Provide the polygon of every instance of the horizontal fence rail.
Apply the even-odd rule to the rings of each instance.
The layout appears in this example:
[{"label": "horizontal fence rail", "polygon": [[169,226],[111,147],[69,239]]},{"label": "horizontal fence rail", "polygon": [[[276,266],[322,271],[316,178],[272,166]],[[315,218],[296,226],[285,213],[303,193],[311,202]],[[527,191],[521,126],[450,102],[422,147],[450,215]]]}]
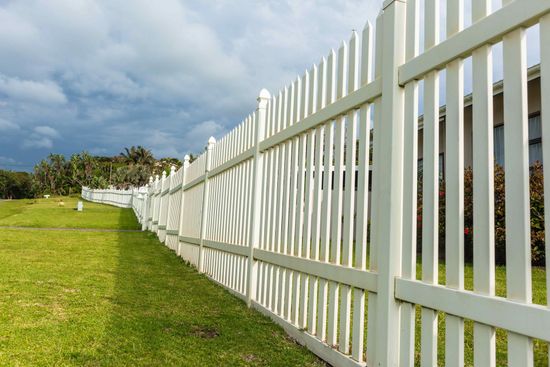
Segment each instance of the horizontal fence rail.
[{"label": "horizontal fence rail", "polygon": [[[440,40],[440,0],[386,1],[374,27],[369,24],[273,96],[262,89],[257,109],[218,142],[211,137],[204,152],[192,162],[186,155],[182,167],[152,178],[147,186],[129,191],[81,189],[83,199],[133,209],[144,230],[156,232],[161,241],[204,274],[282,326],[292,336],[330,364],[341,366],[464,366],[466,353],[471,353],[474,366],[497,366],[497,329],[507,335],[506,359],[509,366],[534,366],[534,340],[550,342],[550,305],[533,304],[531,259],[527,109],[526,27],[539,26],[543,141],[550,141],[550,4],[547,0],[504,0],[501,8],[491,13],[489,0],[477,0],[472,3],[472,25],[464,27],[464,0],[446,0],[446,39]],[[506,182],[506,214],[506,262],[505,297],[496,296],[493,130],[493,44],[503,42]],[[464,67],[466,58],[472,58],[473,220],[473,288],[465,286],[464,223],[465,200]],[[445,130],[440,131],[440,91],[446,101]],[[440,180],[440,142],[445,144],[445,181]],[[442,189],[445,193],[445,220],[439,219]],[[422,147],[419,143],[419,110],[423,110]],[[546,295],[550,298],[550,278],[546,265]],[[550,163],[550,149],[543,145],[544,160]],[[420,190],[418,177],[420,156],[423,163]],[[444,256],[438,254],[442,237],[446,246]],[[550,192],[550,180],[545,176],[544,190]],[[473,337],[467,335],[466,324],[472,325]],[[550,208],[550,195],[545,195],[545,208]],[[445,264],[444,282],[439,267]],[[439,78],[445,70],[445,85]],[[544,223],[549,234],[550,221]]]}]

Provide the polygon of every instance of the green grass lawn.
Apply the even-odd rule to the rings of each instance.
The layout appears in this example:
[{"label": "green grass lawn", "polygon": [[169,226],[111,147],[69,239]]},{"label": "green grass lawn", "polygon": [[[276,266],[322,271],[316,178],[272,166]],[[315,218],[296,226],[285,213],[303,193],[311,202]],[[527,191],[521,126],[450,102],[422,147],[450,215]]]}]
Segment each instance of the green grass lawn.
[{"label": "green grass lawn", "polygon": [[[76,211],[77,201],[83,200],[77,197],[52,197],[48,199],[36,199],[0,201],[0,226],[48,227],[59,228],[92,228],[115,229],[140,229],[131,208],[122,210],[118,208],[90,202],[84,201],[84,211],[80,212]],[[62,199],[64,206],[58,204]]]},{"label": "green grass lawn", "polygon": [[[282,329],[189,267],[150,233],[112,233],[20,230],[0,229],[0,366],[167,366],[232,366],[247,365],[270,366],[317,366],[324,365],[314,355],[288,338]],[[66,208],[58,208],[53,199],[29,205],[30,200],[0,202],[0,225],[52,227],[133,228],[137,226],[130,210],[86,203],[83,214],[72,210],[76,199],[65,199]]]},{"label": "green grass lawn", "polygon": [[[546,273],[544,268],[538,267],[532,267],[532,281],[533,303],[540,305],[546,305]],[[503,330],[497,328],[496,333],[497,355],[496,354],[497,366],[507,366],[507,333]],[[473,322],[469,320],[465,320],[465,366],[473,366]],[[444,313],[439,313],[438,326],[438,362],[443,367],[445,359],[445,317]],[[534,340],[534,356],[535,366],[539,367],[548,366],[548,344],[539,340]],[[506,297],[506,268],[503,266],[497,266],[495,270],[495,292],[497,296]],[[420,307],[417,307],[416,314],[416,359],[419,365],[420,359],[420,336],[421,328]],[[466,290],[473,290],[473,266],[470,264],[465,264],[464,271],[464,285]],[[439,284],[445,285],[445,264],[439,264]],[[422,270],[420,264],[422,259],[418,259],[417,268],[417,279],[421,279]]]}]

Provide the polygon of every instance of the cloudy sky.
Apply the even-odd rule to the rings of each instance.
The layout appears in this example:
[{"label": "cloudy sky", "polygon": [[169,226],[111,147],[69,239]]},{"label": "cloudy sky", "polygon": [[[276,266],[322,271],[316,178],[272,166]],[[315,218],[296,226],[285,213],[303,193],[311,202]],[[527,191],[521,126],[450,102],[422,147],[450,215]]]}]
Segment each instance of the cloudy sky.
[{"label": "cloudy sky", "polygon": [[[200,152],[209,136],[221,137],[255,109],[257,95],[263,87],[275,93],[350,36],[353,29],[361,30],[367,21],[374,22],[384,0],[219,0],[213,1],[171,0],[0,0],[0,134],[0,168],[30,171],[36,162],[52,152],[68,155],[85,150],[97,155],[117,155],[125,146],[143,145],[151,149],[157,157],[170,156],[182,158],[184,154]],[[528,32],[529,66],[538,60],[538,29]],[[495,46],[495,81],[502,77],[502,47]],[[441,39],[445,38],[445,2],[441,1]],[[466,0],[465,24],[471,24],[471,0]],[[471,65],[467,60],[465,85],[469,90]],[[501,0],[493,0],[493,10],[501,7]],[[442,86],[446,78],[442,72]]]},{"label": "cloudy sky", "polygon": [[38,0],[0,1],[0,132],[0,168],[28,170],[39,160],[51,152],[70,154],[85,149],[94,154],[107,155],[117,154],[126,146],[141,144],[152,149],[155,155],[182,157],[185,153],[200,151],[209,136],[221,136],[255,108],[257,94],[262,87],[275,92],[292,80],[351,34],[352,29],[361,29],[367,20],[374,21],[383,0],[276,0],[272,1],[236,0],[201,1],[169,0]]}]

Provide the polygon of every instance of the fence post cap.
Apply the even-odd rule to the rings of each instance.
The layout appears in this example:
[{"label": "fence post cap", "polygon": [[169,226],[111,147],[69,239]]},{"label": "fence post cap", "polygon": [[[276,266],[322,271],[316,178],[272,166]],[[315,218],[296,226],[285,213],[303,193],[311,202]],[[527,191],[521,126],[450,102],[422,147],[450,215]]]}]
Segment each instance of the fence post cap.
[{"label": "fence post cap", "polygon": [[267,106],[268,101],[271,99],[271,96],[268,90],[266,89],[262,89],[259,94],[258,99],[257,97],[258,105],[258,109],[265,109]]},{"label": "fence post cap", "polygon": [[163,179],[166,178],[166,170],[165,172],[163,169],[162,176]]},{"label": "fence post cap", "polygon": [[190,155],[186,154],[184,157],[184,162],[189,162],[190,160]]},{"label": "fence post cap", "polygon": [[173,175],[175,173],[176,169],[175,165],[171,165],[170,171],[170,175]]},{"label": "fence post cap", "polygon": [[383,3],[382,8],[380,12],[381,12],[389,6],[391,5],[395,2],[399,1],[400,2],[406,3],[408,1],[406,0],[385,0]]},{"label": "fence post cap", "polygon": [[159,181],[159,176],[157,173],[155,176],[155,181]]},{"label": "fence post cap", "polygon": [[216,143],[216,139],[212,136],[208,139],[208,149],[211,149]]},{"label": "fence post cap", "polygon": [[149,183],[152,183],[154,180],[153,176],[150,176],[149,181]]},{"label": "fence post cap", "polygon": [[265,88],[261,90],[257,99],[258,102],[260,102],[263,100],[268,100],[272,97],[271,96],[270,92],[266,89]]}]

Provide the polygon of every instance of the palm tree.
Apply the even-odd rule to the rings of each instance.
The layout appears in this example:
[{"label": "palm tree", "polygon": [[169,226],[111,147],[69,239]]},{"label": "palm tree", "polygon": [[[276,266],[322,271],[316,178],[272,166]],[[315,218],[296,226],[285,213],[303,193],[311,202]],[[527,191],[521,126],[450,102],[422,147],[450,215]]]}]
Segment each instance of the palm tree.
[{"label": "palm tree", "polygon": [[125,159],[128,164],[133,165],[140,165],[149,166],[154,165],[155,159],[151,151],[147,149],[142,146],[133,146],[129,148],[124,148],[124,152],[121,153],[121,156]]},{"label": "palm tree", "polygon": [[84,150],[82,153],[72,155],[69,162],[71,177],[72,182],[78,186],[89,186],[92,181],[94,171],[97,166],[97,163],[94,157]]}]

